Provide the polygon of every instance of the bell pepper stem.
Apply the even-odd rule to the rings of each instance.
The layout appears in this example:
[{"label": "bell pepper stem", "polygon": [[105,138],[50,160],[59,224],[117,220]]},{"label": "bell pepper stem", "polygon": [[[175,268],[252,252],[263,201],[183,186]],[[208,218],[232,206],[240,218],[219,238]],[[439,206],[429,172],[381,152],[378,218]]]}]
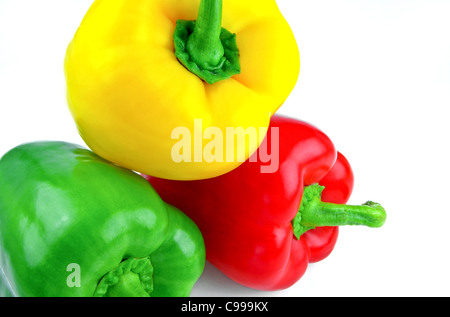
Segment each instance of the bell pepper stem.
[{"label": "bell pepper stem", "polygon": [[119,266],[104,276],[99,283],[93,297],[149,297],[153,289],[153,268],[149,259],[147,258],[138,259],[134,258],[130,258],[122,262],[121,262]]},{"label": "bell pepper stem", "polygon": [[373,228],[381,227],[385,223],[386,217],[385,209],[379,204],[371,201],[369,201],[362,205],[357,206],[329,203],[321,201],[321,195],[324,188],[316,184],[305,187],[301,205],[298,213],[293,222],[294,235],[298,238],[307,231],[316,227],[333,226],[356,225],[361,225]]},{"label": "bell pepper stem", "polygon": [[187,43],[187,52],[190,54],[191,58],[200,68],[212,70],[216,68],[224,62],[224,48],[220,39],[222,19],[222,0],[202,0],[200,6],[197,20],[195,26],[194,31],[191,35]]},{"label": "bell pepper stem", "polygon": [[120,277],[118,283],[110,287],[107,293],[107,297],[149,297],[150,295],[142,288],[140,279],[138,275],[133,273],[127,273]]},{"label": "bell pepper stem", "polygon": [[209,84],[213,84],[220,81],[228,79],[240,73],[241,71],[239,50],[237,44],[236,35],[221,27],[222,21],[222,0],[201,0],[198,15],[198,19],[194,21],[178,20],[175,29],[173,37],[174,43],[175,56],[185,68]]}]

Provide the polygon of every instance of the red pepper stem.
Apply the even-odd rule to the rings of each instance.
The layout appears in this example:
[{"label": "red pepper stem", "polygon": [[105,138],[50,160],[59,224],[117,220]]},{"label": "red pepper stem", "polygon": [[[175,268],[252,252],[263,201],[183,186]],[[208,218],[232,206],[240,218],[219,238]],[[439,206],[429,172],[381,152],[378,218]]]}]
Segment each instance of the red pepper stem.
[{"label": "red pepper stem", "polygon": [[316,227],[354,225],[362,225],[373,228],[381,227],[385,223],[386,217],[386,213],[384,209],[380,204],[369,201],[362,205],[356,206],[329,203],[321,201],[321,194],[324,187],[317,185],[313,185],[305,187],[301,205],[298,213],[293,221],[294,233],[298,238],[305,232]]},{"label": "red pepper stem", "polygon": [[319,201],[315,201],[307,205],[309,206],[302,211],[302,224],[306,226],[333,226],[356,225],[362,225],[374,228],[380,227],[384,224],[385,216],[384,210],[379,204],[372,202],[368,202],[362,205],[357,206],[347,205],[341,205]]}]

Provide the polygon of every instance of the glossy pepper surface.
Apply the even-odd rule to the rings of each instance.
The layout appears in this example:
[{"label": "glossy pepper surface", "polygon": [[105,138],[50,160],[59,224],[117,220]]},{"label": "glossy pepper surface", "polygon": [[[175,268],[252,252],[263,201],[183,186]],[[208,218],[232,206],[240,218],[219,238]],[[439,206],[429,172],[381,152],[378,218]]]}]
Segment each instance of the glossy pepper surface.
[{"label": "glossy pepper surface", "polygon": [[60,142],[37,142],[18,146],[7,153],[0,161],[0,242],[1,290],[8,295],[32,297],[57,296],[71,297],[108,296],[134,297],[149,296],[188,296],[203,270],[205,259],[205,252],[203,239],[196,225],[179,210],[163,202],[147,181],[135,173],[116,166],[100,158],[90,151],[76,145]]},{"label": "glossy pepper surface", "polygon": [[301,278],[307,269],[308,263],[323,260],[332,252],[338,238],[338,225],[365,225],[371,227],[381,227],[385,221],[386,213],[379,204],[369,202],[361,206],[344,206],[350,197],[354,183],[354,175],[347,159],[337,151],[328,137],[317,128],[304,122],[276,115],[272,118],[271,129],[278,129],[279,139],[272,138],[272,132],[267,135],[267,144],[270,149],[272,142],[279,142],[279,169],[273,173],[261,173],[261,167],[265,164],[259,156],[255,159],[251,159],[230,173],[213,179],[185,182],[165,180],[153,177],[146,177],[164,200],[184,210],[196,223],[204,235],[207,259],[227,276],[245,286],[262,290],[277,290],[289,287]]},{"label": "glossy pepper surface", "polygon": [[[172,148],[179,140],[174,132],[179,127],[202,134],[209,128],[242,128],[242,132],[236,132],[239,138],[247,128],[256,128],[264,138],[271,117],[285,101],[295,85],[299,75],[300,63],[298,47],[292,31],[280,12],[275,0],[223,0],[180,0],[96,0],[88,11],[67,50],[65,64],[68,104],[81,136],[93,151],[109,161],[129,169],[162,178],[184,180],[204,179],[221,175],[237,167],[255,151],[259,144],[241,147],[236,144],[232,150],[236,157],[244,157],[244,160],[228,160],[209,162],[205,160],[176,162],[172,156]],[[195,120],[203,124],[195,127]],[[193,143],[191,153],[195,151]]]}]

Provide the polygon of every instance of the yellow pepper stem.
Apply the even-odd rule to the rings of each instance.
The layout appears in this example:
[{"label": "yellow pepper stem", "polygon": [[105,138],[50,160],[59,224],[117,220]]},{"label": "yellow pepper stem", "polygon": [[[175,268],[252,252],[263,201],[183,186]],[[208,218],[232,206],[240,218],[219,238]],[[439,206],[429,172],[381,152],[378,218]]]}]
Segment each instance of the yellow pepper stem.
[{"label": "yellow pepper stem", "polygon": [[236,41],[236,35],[221,27],[222,19],[222,0],[202,0],[200,6],[197,21],[190,21],[178,20],[174,35],[175,54],[179,61],[190,71],[210,84],[227,79],[235,75],[240,73],[239,52]]},{"label": "yellow pepper stem", "polygon": [[187,43],[187,51],[190,55],[192,60],[202,69],[213,70],[221,67],[225,61],[224,50],[220,37],[221,32],[222,12],[222,0],[202,0],[200,6],[198,17],[194,30]]}]

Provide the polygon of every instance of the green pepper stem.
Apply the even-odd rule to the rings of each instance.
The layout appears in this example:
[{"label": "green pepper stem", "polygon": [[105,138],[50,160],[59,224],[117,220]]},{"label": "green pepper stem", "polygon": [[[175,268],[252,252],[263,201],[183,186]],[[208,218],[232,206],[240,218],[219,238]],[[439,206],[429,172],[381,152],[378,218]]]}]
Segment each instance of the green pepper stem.
[{"label": "green pepper stem", "polygon": [[385,210],[380,204],[370,201],[358,206],[328,203],[321,201],[321,194],[324,188],[316,184],[311,186],[305,187],[301,205],[298,213],[293,222],[294,235],[298,238],[307,231],[316,227],[354,225],[361,225],[373,228],[382,227],[386,220],[386,214]]},{"label": "green pepper stem", "polygon": [[190,55],[191,58],[200,68],[209,70],[218,68],[224,61],[224,48],[220,39],[222,19],[222,0],[202,0],[200,6],[198,16],[193,33],[191,35],[187,43],[187,51]]},{"label": "green pepper stem", "polygon": [[100,281],[94,294],[94,297],[149,297],[153,289],[153,268],[149,259],[150,258],[144,258],[140,259],[134,258],[130,258],[120,263],[118,267],[106,274]]},{"label": "green pepper stem", "polygon": [[138,275],[134,273],[128,273],[120,276],[118,283],[114,285],[109,287],[108,291],[106,294],[107,297],[150,297],[150,295],[143,289],[141,281]]}]

